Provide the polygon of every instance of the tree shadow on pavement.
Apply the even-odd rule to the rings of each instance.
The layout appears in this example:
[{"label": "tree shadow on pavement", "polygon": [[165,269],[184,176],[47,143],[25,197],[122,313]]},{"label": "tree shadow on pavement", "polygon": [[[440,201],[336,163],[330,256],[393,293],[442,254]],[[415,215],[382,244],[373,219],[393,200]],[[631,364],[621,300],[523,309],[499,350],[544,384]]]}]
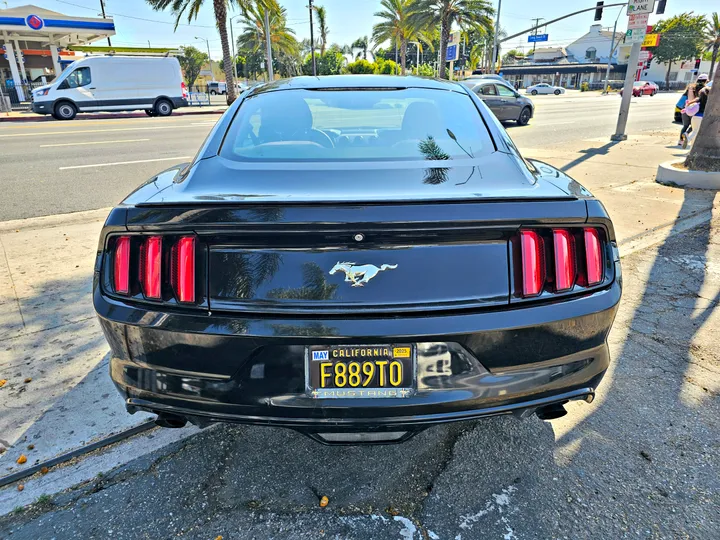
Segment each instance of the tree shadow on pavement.
[{"label": "tree shadow on pavement", "polygon": [[[102,376],[107,371],[107,346],[92,308],[91,293],[91,273],[73,278],[63,279],[33,280],[32,290],[19,290],[17,302],[22,313],[22,325],[15,324],[15,319],[6,318],[0,327],[0,378],[8,381],[0,390],[0,445],[11,448],[0,456],[0,461],[4,466],[3,475],[22,469],[15,461],[21,452],[27,453],[28,465],[70,449],[99,431],[97,422],[102,415],[102,404],[94,401],[97,396],[104,396],[112,385],[106,383]],[[62,440],[61,433],[69,433],[67,441]],[[30,452],[27,448],[31,443],[34,447]],[[113,406],[116,397],[113,389]]]},{"label": "tree shadow on pavement", "polygon": [[[720,300],[720,238],[711,223],[674,235],[681,224],[677,222],[667,239],[660,246],[635,253],[622,259],[624,279],[623,305],[610,338],[613,361],[601,389],[599,404],[580,422],[560,429],[558,455],[583,475],[576,496],[605,505],[622,496],[625,502],[606,517],[617,522],[622,531],[665,538],[676,537],[711,538],[717,533],[717,512],[720,492],[718,448],[720,441],[718,394],[720,390],[720,363],[715,338],[720,330],[717,317],[711,318]],[[679,216],[700,205],[711,206],[716,192],[687,189]]]}]

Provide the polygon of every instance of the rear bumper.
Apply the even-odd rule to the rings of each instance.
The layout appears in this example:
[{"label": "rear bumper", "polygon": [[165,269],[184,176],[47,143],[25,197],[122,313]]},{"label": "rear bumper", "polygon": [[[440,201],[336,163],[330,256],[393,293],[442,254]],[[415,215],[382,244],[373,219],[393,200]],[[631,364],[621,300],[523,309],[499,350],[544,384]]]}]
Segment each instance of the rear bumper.
[{"label": "rear bumper", "polygon": [[[592,396],[610,362],[606,341],[622,291],[617,280],[607,289],[576,299],[515,309],[446,315],[371,318],[283,319],[263,317],[153,312],[104,297],[96,283],[94,294],[95,307],[112,351],[111,374],[131,413],[140,410],[177,414],[193,421],[224,421],[288,427],[307,432],[388,430],[399,426],[412,431],[437,423],[464,420],[514,412]],[[305,388],[305,347],[314,344],[379,344],[417,342],[417,391],[412,397],[393,399],[343,399],[317,400],[308,395]]]},{"label": "rear bumper", "polygon": [[186,98],[182,98],[174,97],[173,99],[172,97],[173,107],[176,109],[182,107],[187,107],[188,105],[188,101]]}]

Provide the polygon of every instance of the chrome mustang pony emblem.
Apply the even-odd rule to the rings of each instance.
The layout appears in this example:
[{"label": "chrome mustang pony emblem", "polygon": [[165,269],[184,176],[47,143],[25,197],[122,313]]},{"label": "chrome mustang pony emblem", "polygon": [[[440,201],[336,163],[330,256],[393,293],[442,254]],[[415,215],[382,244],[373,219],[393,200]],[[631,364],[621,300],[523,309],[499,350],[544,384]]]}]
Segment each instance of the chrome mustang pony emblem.
[{"label": "chrome mustang pony emblem", "polygon": [[381,271],[396,269],[398,265],[382,264],[380,267],[370,264],[356,266],[354,262],[338,262],[329,272],[330,276],[339,271],[345,272],[345,282],[351,282],[353,287],[361,287],[375,277]]}]

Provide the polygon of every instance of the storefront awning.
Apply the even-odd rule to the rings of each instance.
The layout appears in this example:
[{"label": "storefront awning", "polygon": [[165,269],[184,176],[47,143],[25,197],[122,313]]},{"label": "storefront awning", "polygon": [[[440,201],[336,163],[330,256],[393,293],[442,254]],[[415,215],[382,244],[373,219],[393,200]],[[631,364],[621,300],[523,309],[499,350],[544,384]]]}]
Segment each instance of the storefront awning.
[{"label": "storefront awning", "polygon": [[[554,65],[504,66],[500,71],[504,76],[515,75],[553,75],[557,73],[561,74],[577,74],[604,73],[607,69],[607,64],[570,64]],[[627,64],[618,65],[614,64],[611,67],[611,73],[624,74],[627,70]]]}]

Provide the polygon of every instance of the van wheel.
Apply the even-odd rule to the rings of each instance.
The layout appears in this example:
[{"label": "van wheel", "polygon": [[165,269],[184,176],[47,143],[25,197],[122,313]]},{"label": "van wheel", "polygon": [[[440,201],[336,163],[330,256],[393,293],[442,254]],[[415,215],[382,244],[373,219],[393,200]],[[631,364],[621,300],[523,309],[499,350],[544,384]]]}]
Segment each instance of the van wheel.
[{"label": "van wheel", "polygon": [[162,98],[161,100],[157,101],[155,105],[154,111],[155,115],[160,116],[168,116],[172,114],[173,107],[171,102]]},{"label": "van wheel", "polygon": [[217,92],[215,90],[211,90],[210,93],[212,95],[217,95]]},{"label": "van wheel", "polygon": [[152,117],[156,116],[156,114],[154,110],[150,109],[145,109],[144,113],[145,112],[147,116]]},{"label": "van wheel", "polygon": [[70,102],[62,102],[55,105],[53,113],[53,117],[59,120],[71,120],[76,117],[77,111],[77,107]]}]

